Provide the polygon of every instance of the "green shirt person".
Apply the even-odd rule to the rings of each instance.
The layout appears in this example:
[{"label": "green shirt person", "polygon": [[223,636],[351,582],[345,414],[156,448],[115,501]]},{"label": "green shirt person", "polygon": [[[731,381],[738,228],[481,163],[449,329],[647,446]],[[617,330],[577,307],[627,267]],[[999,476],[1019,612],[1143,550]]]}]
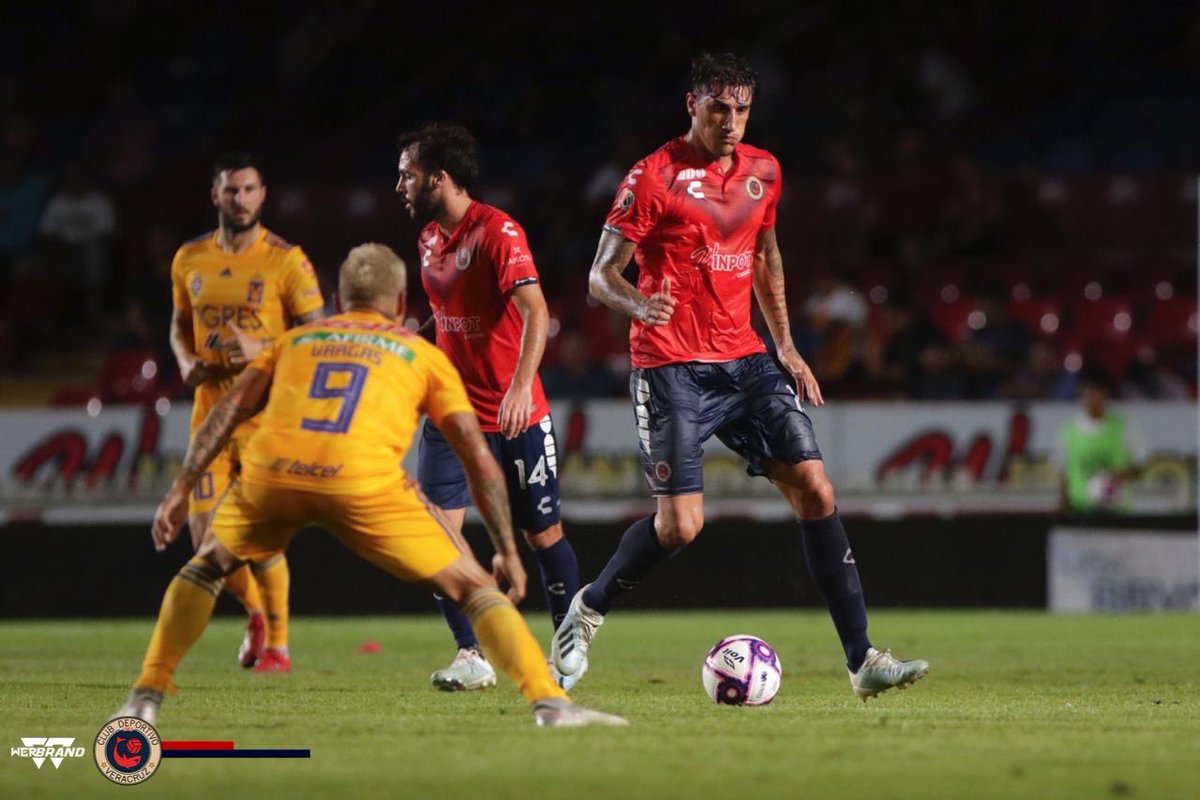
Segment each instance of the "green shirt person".
[{"label": "green shirt person", "polygon": [[1064,513],[1081,514],[1128,511],[1128,504],[1123,485],[1138,474],[1137,462],[1142,458],[1141,449],[1124,416],[1109,410],[1111,383],[1106,375],[1097,373],[1081,376],[1079,397],[1082,413],[1064,424],[1059,433],[1060,462],[1062,467],[1060,508]]}]

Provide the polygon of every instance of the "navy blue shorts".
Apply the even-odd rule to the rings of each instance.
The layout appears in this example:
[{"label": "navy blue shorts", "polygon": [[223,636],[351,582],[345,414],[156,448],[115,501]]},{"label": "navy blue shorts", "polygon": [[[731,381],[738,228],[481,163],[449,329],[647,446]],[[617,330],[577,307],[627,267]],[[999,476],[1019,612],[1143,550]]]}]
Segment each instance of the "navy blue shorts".
[{"label": "navy blue shorts", "polygon": [[[560,507],[555,437],[551,417],[547,415],[513,439],[507,439],[500,433],[485,433],[485,438],[505,474],[514,527],[532,533],[538,533],[560,521]],[[423,428],[418,451],[418,481],[423,492],[434,505],[447,509],[464,508],[472,504],[464,468],[448,442],[437,428],[427,418]]]},{"label": "navy blue shorts", "polygon": [[703,443],[715,434],[725,445],[748,461],[747,473],[753,476],[765,475],[765,461],[771,460],[787,464],[822,458],[810,420],[802,408],[790,379],[782,372],[770,355],[763,353],[718,363],[688,362],[632,370],[630,382],[640,446],[646,476],[652,496],[668,496],[701,492],[703,485]]}]

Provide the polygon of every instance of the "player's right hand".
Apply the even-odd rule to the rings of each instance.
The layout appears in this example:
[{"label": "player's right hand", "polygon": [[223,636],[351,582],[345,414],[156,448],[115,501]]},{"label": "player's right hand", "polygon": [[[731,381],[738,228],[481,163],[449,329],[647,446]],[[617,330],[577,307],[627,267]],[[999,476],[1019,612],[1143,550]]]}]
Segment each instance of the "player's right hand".
[{"label": "player's right hand", "polygon": [[507,556],[498,553],[494,555],[492,563],[492,574],[497,583],[507,582],[510,586],[506,594],[514,604],[519,602],[525,596],[527,577],[519,555],[515,550]]},{"label": "player's right hand", "polygon": [[659,326],[667,324],[674,312],[677,301],[670,293],[670,277],[664,277],[657,292],[650,295],[640,309],[639,319],[646,324],[654,326]]},{"label": "player's right hand", "polygon": [[232,319],[228,324],[234,335],[234,342],[228,351],[231,364],[235,367],[243,367],[256,357],[265,347],[267,343],[263,340],[252,335],[241,329]]},{"label": "player's right hand", "polygon": [[188,363],[180,365],[181,376],[185,384],[190,387],[195,387],[216,377],[217,366],[197,358]]},{"label": "player's right hand", "polygon": [[189,490],[174,483],[155,512],[151,533],[156,551],[163,552],[177,537],[180,530],[187,519]]}]

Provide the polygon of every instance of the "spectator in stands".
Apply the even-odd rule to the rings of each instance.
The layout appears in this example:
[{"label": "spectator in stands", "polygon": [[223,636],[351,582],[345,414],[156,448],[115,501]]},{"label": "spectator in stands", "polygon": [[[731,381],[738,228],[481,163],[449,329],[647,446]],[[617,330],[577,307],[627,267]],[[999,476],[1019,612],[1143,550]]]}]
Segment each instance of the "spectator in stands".
[{"label": "spectator in stands", "polygon": [[1029,351],[1030,335],[1026,327],[1009,312],[1005,298],[1000,292],[989,292],[981,296],[977,314],[982,315],[967,321],[973,332],[959,347],[960,361],[967,371],[967,398],[972,399],[996,398],[999,387],[1026,363]]},{"label": "spectator in stands", "polygon": [[967,256],[989,255],[996,252],[1001,213],[1003,206],[1002,199],[982,174],[979,168],[969,157],[960,155],[952,161],[947,192],[943,201],[936,236],[936,249],[944,253]]},{"label": "spectator in stands", "polygon": [[1028,359],[1012,376],[999,387],[998,394],[1002,398],[1029,400],[1073,400],[1077,393],[1077,374],[1064,368],[1060,351],[1051,338],[1044,337],[1034,340],[1030,346]]},{"label": "spectator in stands", "polygon": [[1140,349],[1137,355],[1130,363],[1124,375],[1121,387],[1121,395],[1126,398],[1135,399],[1164,400],[1186,400],[1192,398],[1187,382],[1161,361],[1155,348],[1148,345]]},{"label": "spectator in stands", "polygon": [[885,309],[885,330],[886,334],[881,363],[872,376],[884,386],[890,387],[906,396],[922,399],[954,399],[962,396],[963,382],[953,369],[953,356],[946,338],[927,312],[897,293],[893,293]]},{"label": "spectator in stands", "polygon": [[56,252],[55,260],[67,279],[66,284],[83,290],[83,297],[79,307],[84,308],[92,321],[97,318],[108,287],[110,268],[110,245],[116,230],[116,212],[110,197],[95,186],[83,164],[76,164],[68,169],[62,190],[51,197],[41,218],[40,233]]},{"label": "spectator in stands", "polygon": [[47,188],[45,176],[25,168],[19,156],[7,148],[0,151],[0,284],[6,283],[18,256],[29,249],[36,235],[39,216]]},{"label": "spectator in stands", "polygon": [[813,368],[814,374],[820,375],[824,386],[837,386],[842,382],[861,376],[867,336],[868,306],[861,293],[849,284],[832,276],[818,280],[813,293],[805,304],[805,312],[819,338],[819,345]]},{"label": "spectator in stands", "polygon": [[861,160],[846,140],[837,140],[828,147],[827,157],[831,173],[822,190],[821,203],[825,216],[823,229],[829,240],[830,251],[836,259],[847,262],[856,262],[865,256],[870,239],[877,209],[862,171]]},{"label": "spectator in stands", "polygon": [[621,395],[624,387],[612,372],[591,360],[589,343],[582,331],[576,328],[566,328],[559,337],[559,363],[541,372],[543,386],[548,397],[604,398]]},{"label": "spectator in stands", "polygon": [[1112,379],[1102,370],[1089,368],[1080,377],[1080,404],[1082,413],[1065,423],[1060,431],[1056,459],[1062,470],[1060,497],[1061,512],[1069,514],[1090,514],[1124,512],[1128,510],[1128,500],[1124,491],[1127,483],[1139,474],[1138,463],[1144,459],[1144,448],[1137,432],[1132,430],[1123,416],[1110,410],[1109,403],[1113,388]]}]

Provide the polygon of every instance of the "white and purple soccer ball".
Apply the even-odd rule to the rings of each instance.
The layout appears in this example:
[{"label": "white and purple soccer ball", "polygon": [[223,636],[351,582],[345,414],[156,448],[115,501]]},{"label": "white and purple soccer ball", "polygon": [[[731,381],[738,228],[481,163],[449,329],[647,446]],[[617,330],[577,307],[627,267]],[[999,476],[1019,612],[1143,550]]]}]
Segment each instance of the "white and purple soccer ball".
[{"label": "white and purple soccer ball", "polygon": [[758,706],[770,703],[778,691],[781,680],[781,666],[775,650],[766,641],[751,635],[739,634],[726,637],[717,642],[708,653],[702,666],[702,680],[706,693],[717,704]]}]

